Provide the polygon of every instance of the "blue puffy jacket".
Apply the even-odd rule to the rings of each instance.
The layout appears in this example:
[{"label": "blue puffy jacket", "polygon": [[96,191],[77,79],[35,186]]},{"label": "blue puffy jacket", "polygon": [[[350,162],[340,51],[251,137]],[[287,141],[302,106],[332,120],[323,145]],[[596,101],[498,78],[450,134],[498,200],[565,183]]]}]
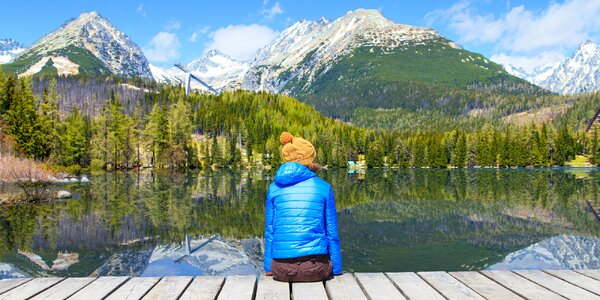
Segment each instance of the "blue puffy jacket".
[{"label": "blue puffy jacket", "polygon": [[271,262],[273,258],[292,258],[320,254],[329,254],[333,267],[333,274],[342,274],[342,262],[337,225],[337,215],[332,187],[306,167],[296,162],[287,162],[280,167],[275,177],[275,182],[270,185],[266,201],[264,269],[267,273],[271,271]]}]

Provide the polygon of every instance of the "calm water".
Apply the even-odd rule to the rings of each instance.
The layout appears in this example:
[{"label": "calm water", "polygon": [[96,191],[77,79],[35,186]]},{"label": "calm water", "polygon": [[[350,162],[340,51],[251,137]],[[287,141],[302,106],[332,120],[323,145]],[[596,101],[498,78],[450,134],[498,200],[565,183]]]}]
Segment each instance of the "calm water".
[{"label": "calm water", "polygon": [[[334,185],[345,271],[400,271],[561,268],[600,268],[600,226],[585,209],[584,200],[596,200],[600,191],[600,172],[595,170],[579,171],[539,169],[505,170],[370,170],[363,174],[350,174],[345,170],[322,171],[319,175]],[[259,172],[214,171],[198,173],[93,173],[88,184],[69,184],[55,187],[73,192],[76,198],[52,204],[0,207],[0,277],[59,275],[63,276],[116,275],[155,276],[159,275],[252,274],[260,271],[264,223],[264,199],[273,174],[269,171]]]}]

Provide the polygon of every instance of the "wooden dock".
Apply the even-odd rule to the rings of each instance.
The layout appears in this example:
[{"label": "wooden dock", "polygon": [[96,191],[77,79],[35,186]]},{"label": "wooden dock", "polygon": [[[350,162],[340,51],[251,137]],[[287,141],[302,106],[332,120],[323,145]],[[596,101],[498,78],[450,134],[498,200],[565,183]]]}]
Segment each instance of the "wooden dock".
[{"label": "wooden dock", "polygon": [[387,273],[364,273],[344,274],[326,282],[289,284],[275,281],[270,277],[238,276],[219,277],[215,276],[154,278],[150,277],[50,278],[5,279],[0,281],[0,299],[14,300],[23,299],[80,299],[84,300],[107,299],[234,299],[238,300],[253,299],[337,299],[353,300],[368,299],[539,299],[547,300],[556,299],[600,299],[600,270],[549,270],[545,271],[510,271]]}]

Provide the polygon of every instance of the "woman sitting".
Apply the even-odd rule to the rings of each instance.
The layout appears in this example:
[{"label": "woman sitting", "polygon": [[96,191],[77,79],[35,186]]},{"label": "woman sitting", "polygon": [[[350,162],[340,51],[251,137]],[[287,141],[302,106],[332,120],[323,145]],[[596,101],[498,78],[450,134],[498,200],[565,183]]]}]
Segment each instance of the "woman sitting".
[{"label": "woman sitting", "polygon": [[266,201],[264,270],[268,276],[273,275],[275,280],[289,282],[300,282],[321,281],[326,279],[332,274],[337,275],[342,273],[342,260],[340,250],[340,243],[337,227],[337,215],[332,187],[314,173],[320,167],[315,163],[316,151],[311,143],[299,137],[294,137],[289,133],[285,132],[280,135],[280,141],[283,146],[281,151],[284,163],[279,167],[273,182],[269,188]]}]

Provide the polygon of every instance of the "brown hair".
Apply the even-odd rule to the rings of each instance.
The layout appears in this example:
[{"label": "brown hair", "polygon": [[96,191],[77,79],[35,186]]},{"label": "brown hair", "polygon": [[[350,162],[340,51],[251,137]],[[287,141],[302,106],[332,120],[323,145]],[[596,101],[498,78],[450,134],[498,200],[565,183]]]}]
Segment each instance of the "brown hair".
[{"label": "brown hair", "polygon": [[318,163],[314,162],[312,163],[307,167],[313,172],[317,172],[319,171],[321,167]]}]

